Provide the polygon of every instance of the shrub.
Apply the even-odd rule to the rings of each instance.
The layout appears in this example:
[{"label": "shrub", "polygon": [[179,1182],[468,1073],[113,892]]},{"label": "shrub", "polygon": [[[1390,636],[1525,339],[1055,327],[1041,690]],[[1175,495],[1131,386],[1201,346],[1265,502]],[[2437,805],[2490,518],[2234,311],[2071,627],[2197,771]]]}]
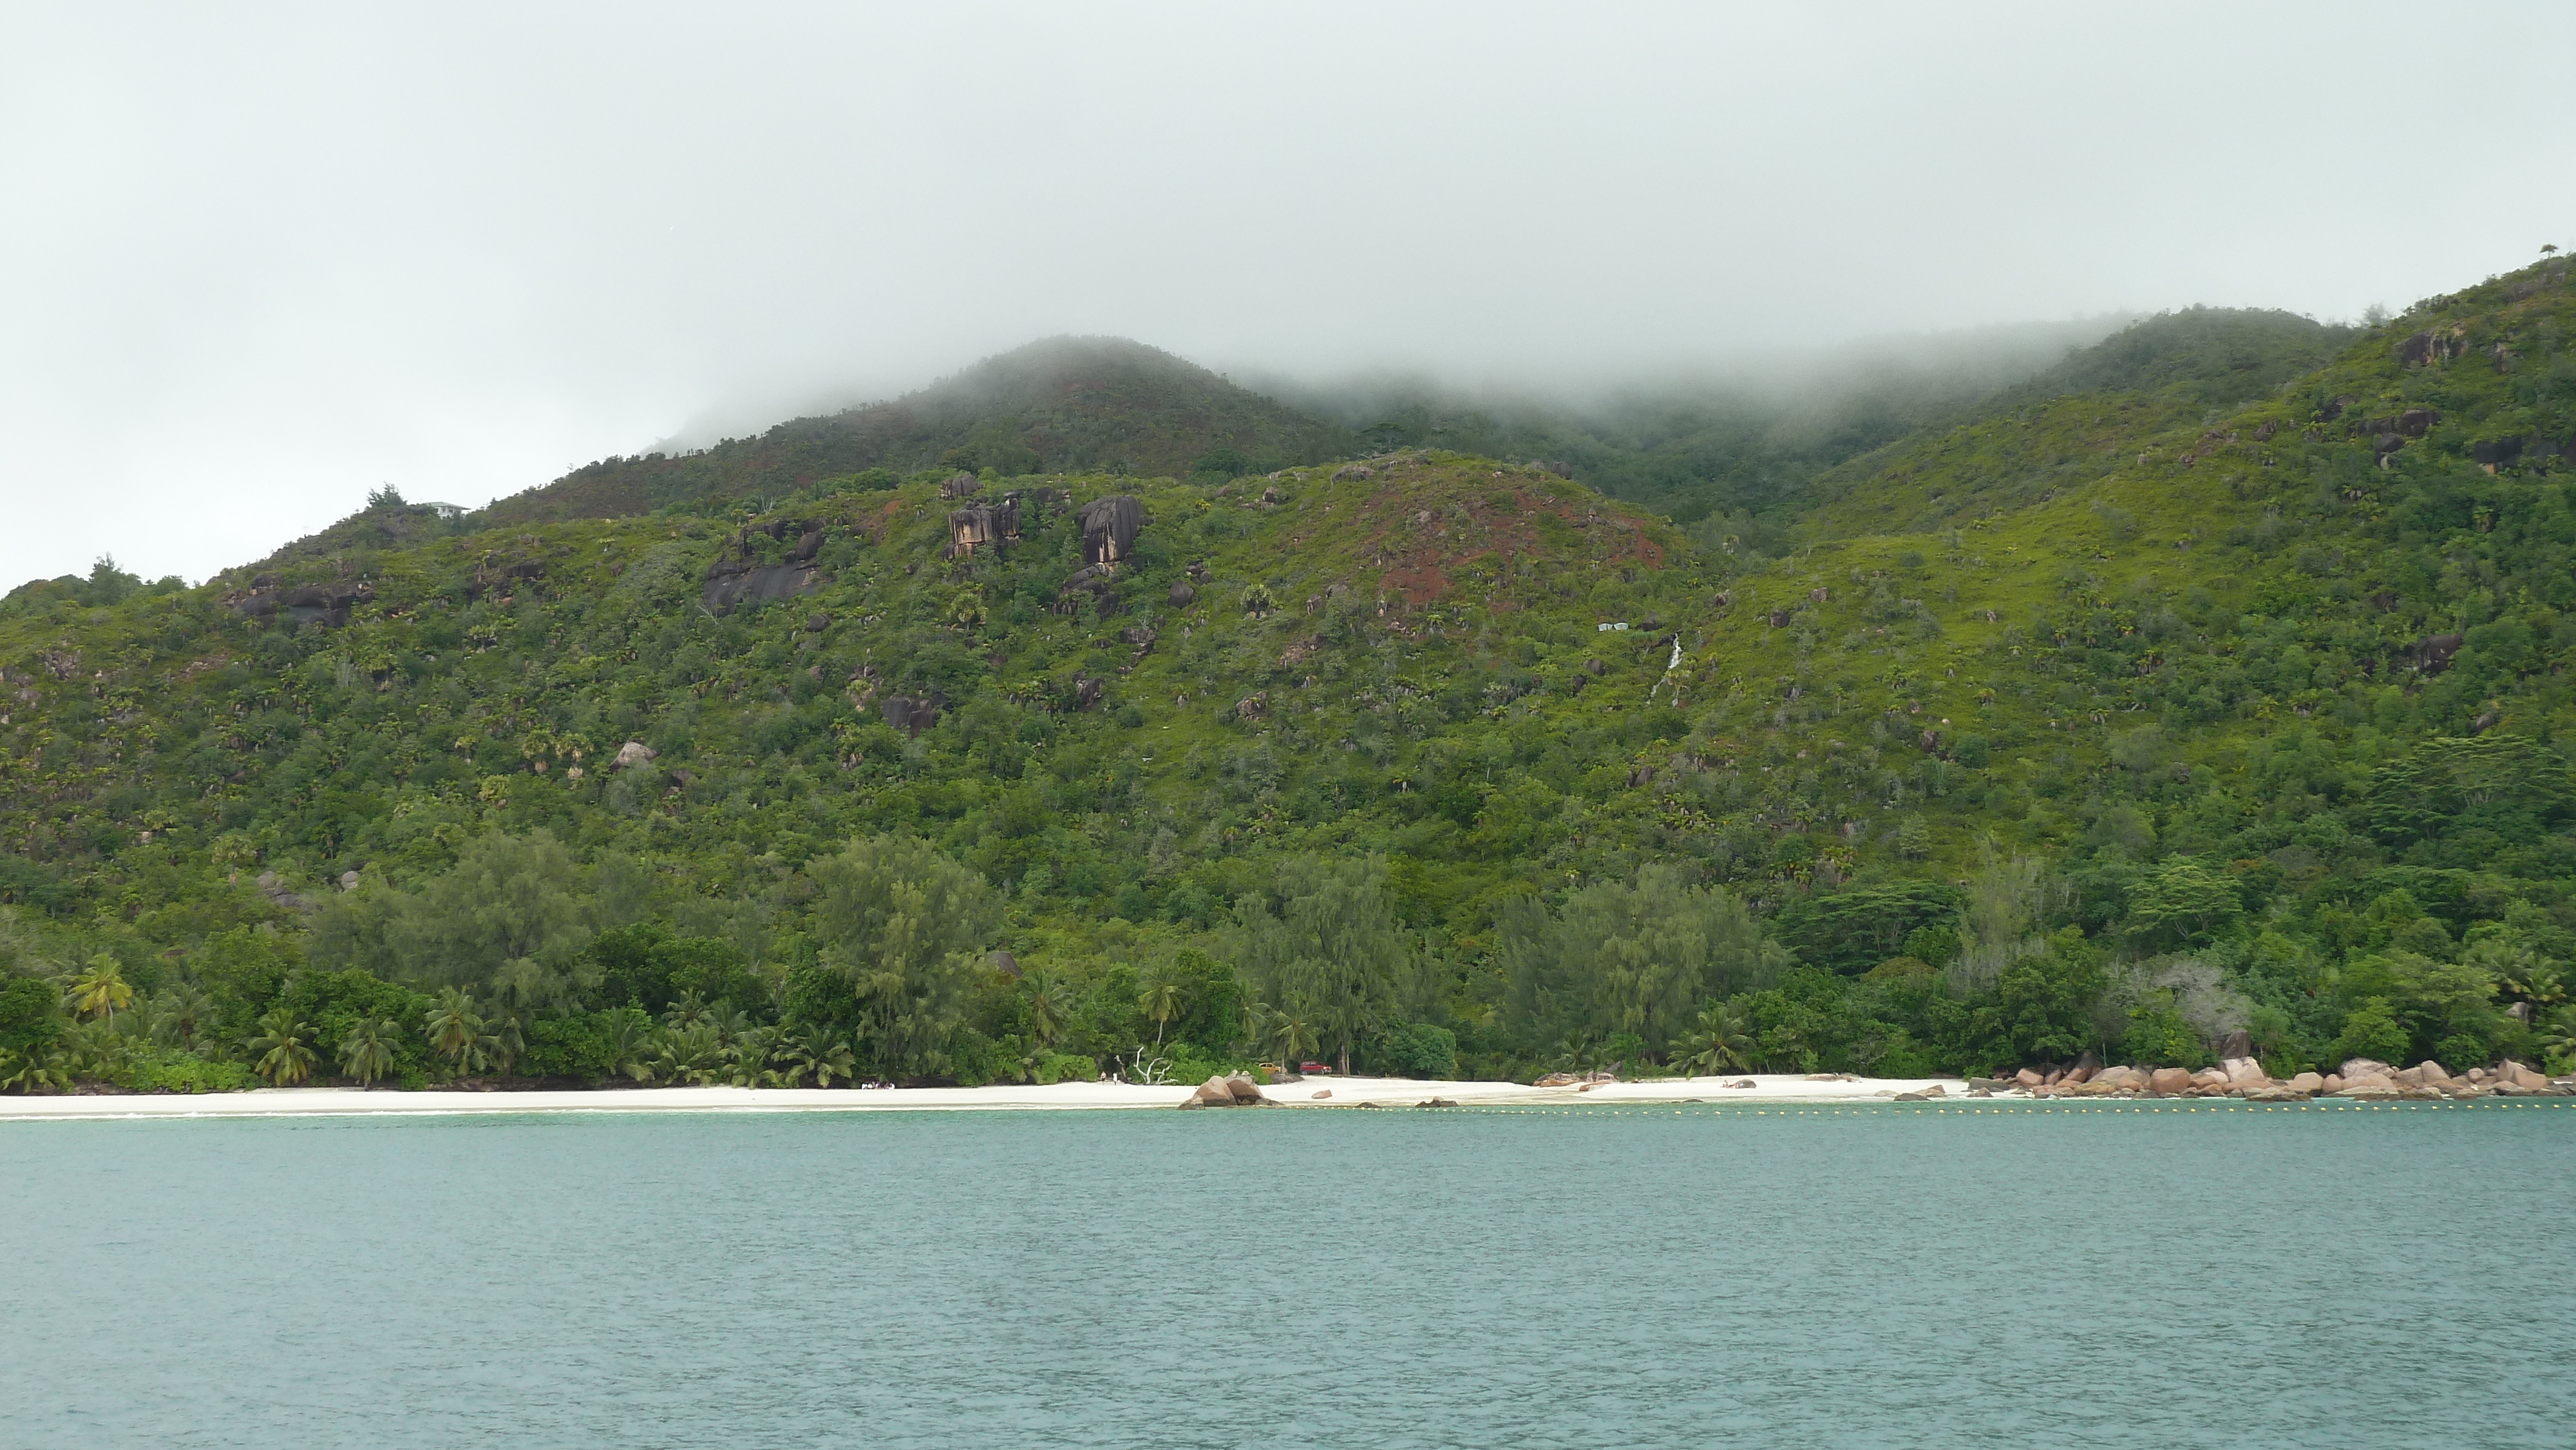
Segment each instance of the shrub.
[{"label": "shrub", "polygon": [[1361,1059],[1372,1069],[1393,1075],[1419,1079],[1446,1079],[1456,1073],[1456,1037],[1449,1029],[1422,1023],[1396,1023],[1381,1030],[1367,1045]]},{"label": "shrub", "polygon": [[1100,1075],[1097,1063],[1092,1058],[1068,1054],[1048,1054],[1039,1061],[1035,1069],[1035,1080],[1042,1085],[1070,1081],[1097,1081]]},{"label": "shrub", "polygon": [[242,1091],[262,1086],[250,1067],[240,1062],[214,1062],[186,1053],[167,1056],[155,1054],[141,1058],[116,1078],[117,1085],[138,1092],[173,1093],[197,1093]]},{"label": "shrub", "polygon": [[2491,1055],[2488,1045],[2476,1037],[2465,1034],[2454,1034],[2443,1039],[2436,1047],[2434,1057],[2446,1068],[2454,1072],[2464,1072],[2472,1067],[2488,1065]]},{"label": "shrub", "polygon": [[30,1052],[51,1042],[60,1033],[59,993],[42,980],[32,977],[14,977],[0,980],[0,1050]]},{"label": "shrub", "polygon": [[2406,1054],[2411,1037],[2386,998],[2366,999],[2348,1015],[2341,1034],[2329,1049],[2330,1066],[2352,1058],[2365,1058],[2395,1064]]}]

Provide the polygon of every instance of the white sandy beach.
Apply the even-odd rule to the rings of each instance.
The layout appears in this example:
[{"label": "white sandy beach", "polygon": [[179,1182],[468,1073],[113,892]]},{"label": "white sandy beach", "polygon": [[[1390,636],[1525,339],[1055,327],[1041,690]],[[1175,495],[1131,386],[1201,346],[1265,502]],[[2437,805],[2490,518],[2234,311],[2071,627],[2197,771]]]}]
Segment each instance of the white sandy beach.
[{"label": "white sandy beach", "polygon": [[[367,1090],[321,1087],[193,1095],[0,1096],[0,1121],[221,1117],[561,1113],[1173,1109],[1193,1092],[1197,1084],[1151,1087],[1111,1083],[1066,1083],[1049,1086],[998,1085],[975,1088],[836,1089],[765,1089],[690,1087],[508,1092]],[[1455,1082],[1376,1078],[1313,1078],[1263,1089],[1279,1105],[1305,1108],[1412,1107],[1436,1098],[1462,1106],[1676,1103],[1681,1101],[1802,1103],[1876,1101],[1939,1084],[1954,1098],[1967,1086],[1959,1079],[1816,1081],[1799,1075],[1753,1075],[1753,1088],[1725,1087],[1745,1077],[1716,1077],[1542,1088],[1506,1082]]]}]

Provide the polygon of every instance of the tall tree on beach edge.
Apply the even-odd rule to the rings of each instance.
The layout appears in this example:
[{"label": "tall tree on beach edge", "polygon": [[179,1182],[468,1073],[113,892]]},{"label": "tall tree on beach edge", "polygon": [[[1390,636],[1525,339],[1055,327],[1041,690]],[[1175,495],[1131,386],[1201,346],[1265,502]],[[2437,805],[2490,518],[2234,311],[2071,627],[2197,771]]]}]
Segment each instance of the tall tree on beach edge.
[{"label": "tall tree on beach edge", "polygon": [[1303,855],[1282,860],[1267,891],[1247,893],[1238,900],[1230,936],[1237,967],[1259,998],[1271,1007],[1273,1020],[1311,1024],[1312,1040],[1334,1047],[1340,1072],[1348,1073],[1351,1047],[1388,1018],[1414,956],[1386,888],[1387,860],[1381,855],[1332,859]]}]

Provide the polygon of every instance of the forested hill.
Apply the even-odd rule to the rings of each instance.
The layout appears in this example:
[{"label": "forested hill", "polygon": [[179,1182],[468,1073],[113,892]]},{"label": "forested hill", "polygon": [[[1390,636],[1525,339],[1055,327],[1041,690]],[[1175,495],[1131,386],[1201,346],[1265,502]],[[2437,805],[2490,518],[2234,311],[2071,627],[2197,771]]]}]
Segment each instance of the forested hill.
[{"label": "forested hill", "polygon": [[614,458],[587,465],[544,487],[497,501],[481,517],[494,527],[556,519],[627,516],[675,503],[774,497],[822,479],[878,468],[901,474],[928,468],[994,469],[1008,475],[1075,472],[1186,477],[1197,471],[1227,477],[1350,454],[1355,442],[1345,431],[1289,409],[1157,349],[1123,339],[1062,337],[1028,344],[898,400],[782,423],[753,438],[728,440],[702,451]]},{"label": "forested hill", "polygon": [[1359,1066],[1500,1074],[1603,1064],[1925,1073],[2103,1056],[2194,1067],[2240,1031],[2275,1068],[2434,1055],[2454,1066],[2575,1051],[2559,972],[2576,950],[2576,703],[2566,672],[2576,635],[2576,294],[2558,263],[2433,299],[2246,402],[2215,403],[2151,360],[2090,391],[2039,391],[1881,450],[1829,502],[1760,536],[1642,514],[1538,466],[1415,448],[1251,477],[847,471],[758,499],[698,494],[638,516],[364,533],[197,591],[114,574],[20,588],[0,604],[1,1073],[14,1082],[245,1083],[252,1074],[810,1080],[836,1061],[896,1079],[1134,1071],[1139,1047],[1198,1068],[1348,1052]]},{"label": "forested hill", "polygon": [[1900,437],[1837,458],[1770,503],[1772,522],[1811,521],[1816,510],[1855,492],[1871,505],[1883,503],[1877,484],[1921,473],[1927,457],[1945,457],[1962,439],[2006,436],[2048,444],[2043,452],[2019,448],[2007,455],[1978,458],[1973,467],[1983,477],[2063,478],[2083,466],[2074,439],[2023,432],[2027,419],[2057,402],[2076,413],[2102,414],[2107,406],[2119,409],[2118,427],[2102,437],[2141,437],[2275,398],[2287,384],[2328,365],[2354,341],[2354,331],[2285,312],[2197,307],[2143,319],[2014,385],[2004,387]]},{"label": "forested hill", "polygon": [[1990,329],[1970,335],[1861,343],[1821,356],[1745,357],[1738,371],[1687,381],[1652,381],[1578,398],[1537,393],[1455,394],[1423,382],[1393,380],[1328,387],[1282,384],[1287,397],[1352,428],[1371,450],[1429,446],[1492,457],[1557,462],[1595,489],[1684,523],[1715,516],[1776,515],[1821,471],[1961,412],[2096,343],[2117,324],[2097,319]]}]

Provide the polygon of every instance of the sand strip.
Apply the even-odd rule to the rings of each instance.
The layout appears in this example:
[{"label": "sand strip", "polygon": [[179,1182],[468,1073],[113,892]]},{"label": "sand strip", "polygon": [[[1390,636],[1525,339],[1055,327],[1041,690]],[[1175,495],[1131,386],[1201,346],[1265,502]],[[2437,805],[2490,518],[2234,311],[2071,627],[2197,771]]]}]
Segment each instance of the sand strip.
[{"label": "sand strip", "polygon": [[[0,1096],[0,1120],[27,1120],[552,1113],[1042,1110],[1175,1108],[1196,1085],[1149,1087],[1112,1083],[1066,1083],[1049,1086],[997,1085],[977,1088],[799,1089],[684,1087],[515,1092],[401,1091],[319,1087],[192,1095]],[[1750,1089],[1724,1086],[1747,1078],[1700,1078],[1545,1089],[1505,1082],[1453,1082],[1374,1078],[1311,1078],[1264,1089],[1281,1105],[1308,1108],[1413,1106],[1436,1098],[1464,1106],[1608,1103],[1870,1101],[1932,1086],[1935,1080],[1812,1081],[1797,1075],[1752,1075]],[[1963,1081],[1938,1080],[1954,1099],[1966,1090]]]}]

